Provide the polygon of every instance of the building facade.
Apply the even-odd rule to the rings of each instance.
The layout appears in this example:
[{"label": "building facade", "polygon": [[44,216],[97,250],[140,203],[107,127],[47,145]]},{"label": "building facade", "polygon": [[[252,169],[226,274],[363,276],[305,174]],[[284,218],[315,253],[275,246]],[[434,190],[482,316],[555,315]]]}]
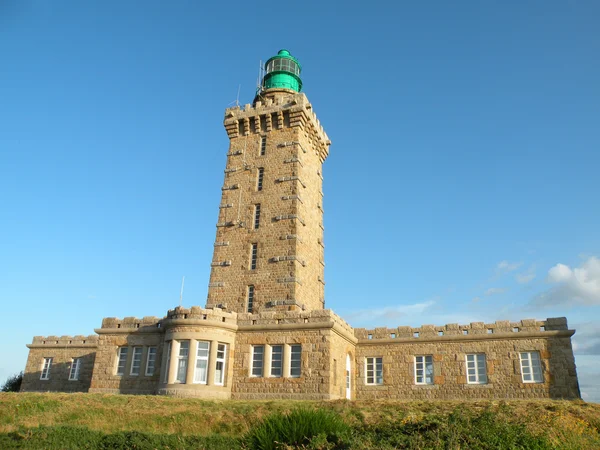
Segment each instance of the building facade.
[{"label": "building facade", "polygon": [[331,144],[302,89],[299,62],[283,49],[266,63],[262,86],[251,104],[226,109],[224,123],[230,142],[221,197],[206,306],[170,309],[164,317],[106,318],[92,336],[33,337],[21,390],[152,394],[219,399],[357,399],[580,398],[570,331],[565,318],[457,325],[363,329],[354,329],[332,311],[325,309],[322,168]]}]

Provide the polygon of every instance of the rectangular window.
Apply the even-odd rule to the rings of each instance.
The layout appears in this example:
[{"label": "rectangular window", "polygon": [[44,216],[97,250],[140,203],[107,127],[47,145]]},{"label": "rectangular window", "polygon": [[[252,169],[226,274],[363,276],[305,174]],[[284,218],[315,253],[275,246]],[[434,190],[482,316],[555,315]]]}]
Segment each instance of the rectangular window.
[{"label": "rectangular window", "polygon": [[430,354],[426,356],[415,356],[415,384],[434,384],[433,377],[433,358]]},{"label": "rectangular window", "polygon": [[295,345],[291,345],[290,350],[291,350],[290,363],[290,377],[301,377],[301,345],[297,344]]},{"label": "rectangular window", "polygon": [[257,191],[262,191],[263,187],[264,172],[264,168],[258,168],[257,185]]},{"label": "rectangular window", "polygon": [[535,351],[530,352],[521,352],[520,355],[521,370],[522,374],[522,379],[524,383],[543,383],[543,379],[541,361],[539,352]]},{"label": "rectangular window", "polygon": [[130,375],[136,376],[140,374],[142,355],[142,347],[134,347],[133,349],[133,353],[131,365]]},{"label": "rectangular window", "polygon": [[254,285],[250,285],[248,286],[247,299],[247,310],[248,314],[253,312],[253,308],[254,296],[255,289]]},{"label": "rectangular window", "polygon": [[255,270],[257,267],[257,254],[258,244],[254,242],[251,246],[250,263],[250,270]]},{"label": "rectangular window", "polygon": [[367,357],[365,367],[365,377],[367,385],[383,385],[383,370],[382,357]]},{"label": "rectangular window", "polygon": [[189,340],[184,340],[179,342],[179,352],[178,357],[177,368],[176,381],[179,383],[186,384],[187,367],[189,351]]},{"label": "rectangular window", "polygon": [[205,384],[207,383],[207,371],[209,358],[210,346],[210,342],[204,341],[198,341],[195,370],[194,379],[194,383]]},{"label": "rectangular window", "polygon": [[152,376],[154,375],[156,359],[157,349],[157,347],[149,347],[148,349],[146,366],[145,375],[148,376]]},{"label": "rectangular window", "polygon": [[271,377],[282,377],[283,357],[283,345],[272,345],[271,348],[271,374],[270,372]]},{"label": "rectangular window", "polygon": [[128,351],[128,347],[120,347],[118,350],[118,360],[116,374],[119,375],[124,375],[125,373],[125,368],[127,360]]},{"label": "rectangular window", "polygon": [[217,349],[216,363],[215,370],[215,377],[214,379],[215,385],[224,385],[225,368],[226,348],[226,344],[219,343]]},{"label": "rectangular window", "polygon": [[255,204],[254,213],[254,223],[253,225],[255,230],[259,228],[260,224],[260,220],[261,206],[260,204]]},{"label": "rectangular window", "polygon": [[266,153],[266,144],[267,138],[266,136],[262,136],[261,138],[260,147],[260,156],[264,156]]},{"label": "rectangular window", "polygon": [[256,345],[252,347],[252,358],[251,377],[263,377],[264,350],[264,345]]},{"label": "rectangular window", "polygon": [[53,359],[54,358],[44,358],[43,363],[43,365],[40,379],[43,380],[49,380],[50,378],[50,372]]},{"label": "rectangular window", "polygon": [[73,358],[71,364],[69,375],[69,380],[74,381],[79,379],[79,376],[81,364],[81,358]]},{"label": "rectangular window", "polygon": [[467,380],[468,384],[487,384],[486,361],[485,354],[466,354],[467,370]]}]

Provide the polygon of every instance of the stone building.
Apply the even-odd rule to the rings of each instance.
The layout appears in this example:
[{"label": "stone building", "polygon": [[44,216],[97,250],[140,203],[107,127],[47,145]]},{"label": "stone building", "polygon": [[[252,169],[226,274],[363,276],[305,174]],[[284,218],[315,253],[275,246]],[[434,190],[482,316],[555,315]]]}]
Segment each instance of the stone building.
[{"label": "stone building", "polygon": [[222,399],[331,399],[580,398],[570,337],[574,334],[564,318],[457,325],[363,329],[354,329],[332,311],[324,308],[324,266],[322,165],[328,154],[330,142],[305,95],[301,92],[300,63],[284,49],[266,62],[262,86],[251,105],[226,109],[224,123],[230,141],[217,223],[206,307],[175,308],[162,317],[105,319],[92,336],[33,337],[22,386],[22,391],[68,391],[165,395]]}]

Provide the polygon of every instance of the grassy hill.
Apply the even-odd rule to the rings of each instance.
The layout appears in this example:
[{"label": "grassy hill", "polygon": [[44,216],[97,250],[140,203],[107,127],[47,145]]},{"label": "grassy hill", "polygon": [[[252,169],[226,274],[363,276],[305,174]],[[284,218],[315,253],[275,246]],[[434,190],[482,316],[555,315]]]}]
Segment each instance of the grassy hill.
[{"label": "grassy hill", "polygon": [[[277,440],[282,444],[271,448],[342,449],[391,449],[398,448],[421,449],[517,448],[540,449],[600,449],[600,405],[581,402],[557,401],[472,401],[417,402],[367,401],[352,402],[226,401],[219,402],[150,396],[71,394],[0,393],[0,448],[78,449],[83,448],[139,448],[199,449],[270,448],[264,441]],[[287,418],[288,413],[298,410],[302,414]],[[314,416],[315,409],[326,415]],[[282,442],[296,442],[294,447]],[[304,436],[313,433],[317,436]]]}]

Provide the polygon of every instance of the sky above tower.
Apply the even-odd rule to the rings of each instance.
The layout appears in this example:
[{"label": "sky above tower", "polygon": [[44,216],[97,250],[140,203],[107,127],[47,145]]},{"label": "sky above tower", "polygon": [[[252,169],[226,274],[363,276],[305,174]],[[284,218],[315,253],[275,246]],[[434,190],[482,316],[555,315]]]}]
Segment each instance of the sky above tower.
[{"label": "sky above tower", "polygon": [[252,2],[140,2],[7,0],[0,3],[0,293],[4,322],[0,347],[0,381],[24,368],[32,335],[91,334],[105,316],[161,316],[179,303],[181,277],[186,276],[183,306],[205,304],[228,138],[222,126],[224,108],[253,101],[259,65],[285,47],[302,64],[303,89],[332,142],[324,170],[326,305],[356,327],[460,323],[566,316],[576,332],[573,341],[584,400],[600,402],[600,203],[600,60],[600,2],[557,2],[349,2],[341,9],[333,2],[280,3],[276,9]]}]

